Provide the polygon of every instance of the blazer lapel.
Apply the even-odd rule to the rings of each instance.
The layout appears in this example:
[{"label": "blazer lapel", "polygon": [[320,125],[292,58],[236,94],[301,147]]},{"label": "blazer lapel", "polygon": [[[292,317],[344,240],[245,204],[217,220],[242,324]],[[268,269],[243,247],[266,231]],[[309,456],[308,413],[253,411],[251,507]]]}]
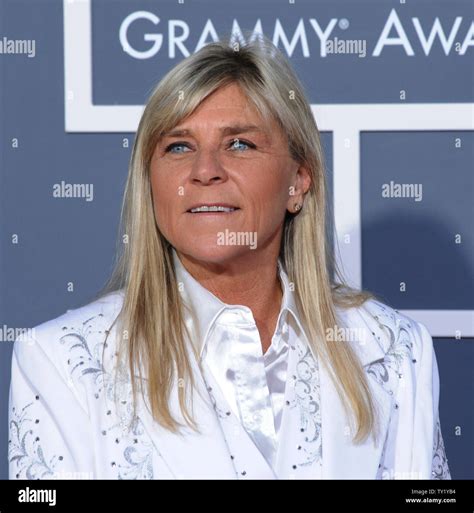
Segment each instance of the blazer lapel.
[{"label": "blazer lapel", "polygon": [[353,444],[344,410],[338,395],[324,366],[321,372],[321,386],[324,391],[322,397],[322,414],[324,430],[323,435],[323,479],[375,479],[382,453],[383,444],[387,431],[390,412],[391,398],[376,384],[372,383],[369,377],[369,385],[372,392],[372,396],[378,406],[380,438],[376,446],[370,436],[364,443],[357,445]]},{"label": "blazer lapel", "polygon": [[220,422],[234,468],[235,476],[239,479],[277,479],[270,464],[266,460],[247,432],[242,425],[239,418],[234,414],[217,383],[211,373],[204,367],[204,374],[208,387],[208,392],[211,398],[217,416]]},{"label": "blazer lapel", "polygon": [[280,479],[317,479],[321,478],[322,452],[322,423],[320,397],[320,382],[318,370],[318,362],[313,356],[306,342],[300,335],[290,340],[285,395],[282,418],[278,435],[277,465],[277,473]]},{"label": "blazer lapel", "polygon": [[[236,477],[232,459],[205,383],[198,368],[194,355],[190,354],[190,358],[195,378],[196,388],[193,393],[192,401],[193,407],[192,412],[199,429],[199,434],[186,425],[182,429],[181,433],[173,433],[165,429],[154,420],[147,406],[139,395],[138,406],[138,415],[148,433],[155,448],[168,466],[173,475],[178,479],[227,479]],[[176,379],[170,397],[170,404],[173,415],[179,422],[186,424],[179,408],[178,387]]]},{"label": "blazer lapel", "polygon": [[380,438],[376,447],[370,437],[362,444],[354,445],[351,440],[351,435],[344,408],[327,368],[311,352],[305,340],[300,337],[295,338],[295,342],[290,347],[284,409],[280,430],[277,463],[277,473],[280,478],[307,479],[375,479],[388,426],[392,401],[392,396],[372,378],[370,365],[384,358],[385,351],[374,339],[377,329],[370,319],[365,319],[355,310],[340,313],[342,321],[359,335],[358,339],[350,342],[366,371],[373,398],[378,410]]},{"label": "blazer lapel", "polygon": [[362,443],[357,445],[353,443],[343,406],[326,368],[321,366],[322,409],[323,429],[323,479],[376,479],[385,439],[387,434],[393,400],[393,396],[374,379],[371,371],[372,365],[384,360],[386,350],[382,347],[378,341],[383,339],[382,334],[374,319],[370,315],[362,314],[359,308],[340,312],[341,319],[344,324],[354,330],[357,335],[350,343],[354,351],[358,356],[365,371],[376,410],[379,437],[375,445],[371,435]]}]

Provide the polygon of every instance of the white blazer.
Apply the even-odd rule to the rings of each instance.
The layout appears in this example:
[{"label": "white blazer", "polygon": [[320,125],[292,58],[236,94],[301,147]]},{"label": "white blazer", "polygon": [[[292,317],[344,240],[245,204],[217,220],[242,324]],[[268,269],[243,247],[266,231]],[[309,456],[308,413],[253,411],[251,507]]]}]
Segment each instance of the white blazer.
[{"label": "white blazer", "polygon": [[[119,291],[37,326],[29,338],[14,343],[9,404],[9,479],[68,478],[105,479],[275,479],[276,475],[238,420],[229,410],[211,376],[205,382],[190,351],[197,385],[194,395],[194,417],[200,428],[199,434],[187,429],[184,434],[172,434],[154,421],[139,393],[137,415],[133,422],[132,395],[129,372],[121,371],[118,381],[119,402],[114,404],[112,363],[115,352],[115,324],[105,344],[105,357],[103,361],[104,338],[121,307],[123,294]],[[341,402],[324,365],[319,365],[320,407],[322,430],[322,463],[308,463],[298,477],[310,479],[450,479],[438,415],[439,387],[438,369],[431,336],[423,325],[374,300],[370,300],[362,307],[339,312],[346,325],[363,333],[363,340],[351,343],[365,369],[373,396],[378,406],[381,436],[377,446],[370,437],[361,445],[353,445]],[[311,428],[317,421],[303,398],[298,407],[285,409],[281,425],[279,478],[293,478],[292,469],[303,449],[311,443]],[[178,385],[175,380],[170,400],[171,409],[177,419],[182,419],[178,405]],[[296,356],[288,361],[288,376],[297,373],[299,363]],[[288,379],[284,398],[291,401],[295,394]],[[306,376],[310,393],[315,375]],[[304,357],[312,359],[311,352]]]}]

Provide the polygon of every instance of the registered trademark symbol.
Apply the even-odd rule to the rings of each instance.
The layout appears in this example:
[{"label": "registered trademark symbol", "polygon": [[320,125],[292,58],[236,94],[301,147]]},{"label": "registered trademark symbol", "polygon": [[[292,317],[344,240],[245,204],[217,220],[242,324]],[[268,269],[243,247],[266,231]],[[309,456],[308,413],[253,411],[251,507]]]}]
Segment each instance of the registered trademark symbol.
[{"label": "registered trademark symbol", "polygon": [[345,18],[339,20],[338,24],[340,28],[340,29],[345,30],[349,27],[349,21]]}]

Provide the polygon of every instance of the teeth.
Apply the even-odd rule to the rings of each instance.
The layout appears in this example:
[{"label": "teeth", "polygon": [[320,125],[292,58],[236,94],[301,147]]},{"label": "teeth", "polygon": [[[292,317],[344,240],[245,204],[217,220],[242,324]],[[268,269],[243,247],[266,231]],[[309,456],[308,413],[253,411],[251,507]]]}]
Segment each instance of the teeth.
[{"label": "teeth", "polygon": [[219,206],[202,206],[195,208],[191,209],[191,213],[204,212],[231,212],[235,210],[235,208]]}]

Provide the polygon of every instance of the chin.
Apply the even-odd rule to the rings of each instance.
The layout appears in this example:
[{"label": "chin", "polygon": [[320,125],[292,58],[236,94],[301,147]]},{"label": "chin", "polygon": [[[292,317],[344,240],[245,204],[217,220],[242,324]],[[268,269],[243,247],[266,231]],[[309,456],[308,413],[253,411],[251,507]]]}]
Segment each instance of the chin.
[{"label": "chin", "polygon": [[254,250],[251,249],[245,246],[238,246],[220,245],[216,243],[215,237],[207,243],[201,239],[192,245],[188,243],[180,247],[175,246],[176,249],[188,257],[199,261],[218,264],[235,260]]}]

